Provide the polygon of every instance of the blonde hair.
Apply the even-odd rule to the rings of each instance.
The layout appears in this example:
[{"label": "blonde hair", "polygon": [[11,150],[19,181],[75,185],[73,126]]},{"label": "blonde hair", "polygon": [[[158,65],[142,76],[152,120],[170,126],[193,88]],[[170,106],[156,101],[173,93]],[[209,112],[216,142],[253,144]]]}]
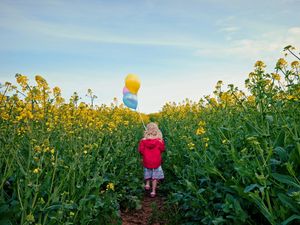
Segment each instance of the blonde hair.
[{"label": "blonde hair", "polygon": [[149,139],[153,139],[157,138],[162,139],[163,137],[162,138],[162,133],[158,127],[159,126],[155,123],[151,122],[152,123],[147,124],[146,129],[144,133],[144,138]]}]

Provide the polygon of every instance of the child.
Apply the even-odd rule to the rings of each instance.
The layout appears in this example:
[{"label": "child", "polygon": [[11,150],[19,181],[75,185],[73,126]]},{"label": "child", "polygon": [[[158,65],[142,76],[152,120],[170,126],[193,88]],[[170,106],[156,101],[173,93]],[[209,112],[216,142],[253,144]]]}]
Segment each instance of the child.
[{"label": "child", "polygon": [[158,180],[164,179],[164,174],[161,165],[162,159],[161,154],[165,149],[164,142],[162,138],[162,134],[157,125],[157,124],[151,122],[148,124],[144,133],[144,138],[140,141],[139,146],[139,151],[142,156],[143,160],[144,172],[144,178],[146,182],[145,186],[145,190],[150,190],[150,180],[152,180],[152,191],[150,194],[151,197],[155,197],[156,193],[156,189]]}]

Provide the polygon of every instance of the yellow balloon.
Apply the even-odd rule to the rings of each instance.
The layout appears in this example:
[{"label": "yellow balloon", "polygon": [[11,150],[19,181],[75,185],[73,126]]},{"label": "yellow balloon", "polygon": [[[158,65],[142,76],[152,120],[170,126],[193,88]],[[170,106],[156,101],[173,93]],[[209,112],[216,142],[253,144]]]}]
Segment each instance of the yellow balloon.
[{"label": "yellow balloon", "polygon": [[138,76],[133,74],[128,74],[125,79],[125,85],[128,90],[133,94],[137,94],[138,91],[140,87],[140,80]]}]

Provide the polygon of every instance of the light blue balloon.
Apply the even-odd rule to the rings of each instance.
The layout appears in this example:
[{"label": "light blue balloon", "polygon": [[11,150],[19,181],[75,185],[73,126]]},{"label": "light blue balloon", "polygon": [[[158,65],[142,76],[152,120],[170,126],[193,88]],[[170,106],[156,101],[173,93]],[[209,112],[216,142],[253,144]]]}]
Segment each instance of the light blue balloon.
[{"label": "light blue balloon", "polygon": [[138,102],[137,99],[137,95],[133,94],[129,92],[127,94],[126,92],[123,96],[123,101],[126,106],[132,109],[136,110]]}]

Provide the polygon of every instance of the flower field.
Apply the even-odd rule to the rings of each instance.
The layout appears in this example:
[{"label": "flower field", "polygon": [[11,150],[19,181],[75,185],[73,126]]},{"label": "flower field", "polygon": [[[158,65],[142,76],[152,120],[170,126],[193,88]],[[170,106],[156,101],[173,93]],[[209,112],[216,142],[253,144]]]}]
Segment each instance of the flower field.
[{"label": "flower field", "polygon": [[[282,58],[277,61],[274,72],[268,73],[262,61],[256,61],[254,68],[245,82],[247,93],[230,84],[226,89],[221,81],[217,82],[214,93],[196,102],[187,99],[181,103],[166,103],[161,112],[148,115],[142,115],[145,122],[154,121],[158,123],[162,131],[166,145],[163,167],[166,177],[160,191],[167,194],[166,210],[169,212],[161,216],[171,224],[297,224],[300,220],[300,65],[297,56],[295,61],[289,62]],[[36,85],[30,85],[26,75],[16,74],[17,86],[7,82],[1,86],[0,101],[0,224],[121,224],[120,211],[126,208],[139,208],[141,196],[143,195],[143,172],[137,148],[138,142],[144,132],[137,112],[116,104],[97,106],[93,105],[94,96],[91,90],[87,91],[92,101],[88,104],[81,102],[76,92],[67,102],[61,95],[61,91],[58,87],[50,88],[46,80],[40,76],[36,76]],[[284,51],[293,53],[289,45]]]}]

